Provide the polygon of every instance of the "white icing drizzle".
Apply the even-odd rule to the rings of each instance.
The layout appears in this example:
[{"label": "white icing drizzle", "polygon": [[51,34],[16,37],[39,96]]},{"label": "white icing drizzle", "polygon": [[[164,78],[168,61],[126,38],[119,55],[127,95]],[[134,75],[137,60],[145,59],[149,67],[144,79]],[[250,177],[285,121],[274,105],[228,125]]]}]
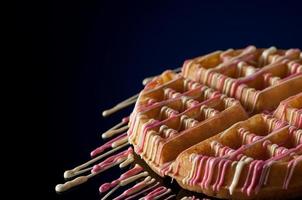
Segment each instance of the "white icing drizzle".
[{"label": "white icing drizzle", "polygon": [[251,75],[257,71],[255,67],[247,65],[247,63],[243,61],[240,61],[237,66],[238,71],[237,72],[237,77],[247,76]]},{"label": "white icing drizzle", "polygon": [[302,130],[300,129],[294,132],[296,133],[294,135],[295,139],[295,145],[297,145],[301,143],[302,143]]},{"label": "white icing drizzle", "polygon": [[146,158],[148,158],[148,154],[147,154],[150,147],[148,146],[154,144],[149,141],[153,139],[149,139],[154,137],[153,136],[158,134],[156,131],[152,130],[150,130],[146,136],[145,143],[143,150],[142,154],[141,152],[141,157],[146,156]]},{"label": "white icing drizzle", "polygon": [[201,84],[195,81],[188,79],[184,79],[184,89],[187,91],[192,90],[201,86]]},{"label": "white icing drizzle", "polygon": [[224,103],[226,108],[230,107],[236,104],[236,100],[232,98],[223,98]]},{"label": "white icing drizzle", "polygon": [[171,137],[176,134],[177,134],[177,131],[173,129],[168,127],[169,126],[163,125],[161,127],[160,125],[159,132],[162,136],[163,138],[167,138]]},{"label": "white icing drizzle", "polygon": [[289,124],[293,124],[294,121],[293,120],[294,115],[296,110],[294,107],[290,112]]},{"label": "white icing drizzle", "polygon": [[284,122],[279,120],[280,119],[274,118],[268,115],[264,115],[264,118],[265,120],[268,125],[268,132],[271,132],[284,126]]},{"label": "white icing drizzle", "polygon": [[219,111],[213,108],[209,107],[205,105],[203,105],[200,107],[200,111],[202,115],[203,113],[204,119],[207,119],[216,115],[219,114]]},{"label": "white icing drizzle", "polygon": [[160,141],[161,137],[160,139],[160,136],[155,136],[154,139],[154,147],[152,149],[152,155],[151,153],[152,157],[151,160],[154,164],[156,157],[158,148]]},{"label": "white icing drizzle", "polygon": [[149,175],[148,172],[144,171],[146,172],[143,172],[139,174],[132,176],[124,180],[120,181],[119,185],[122,186],[124,186],[130,184],[130,183],[135,181],[141,178],[145,177]]},{"label": "white icing drizzle", "polygon": [[147,176],[145,179],[128,189],[126,190],[120,195],[116,198],[113,200],[123,199],[140,191],[149,185],[155,182],[155,179],[150,177],[151,176]]},{"label": "white icing drizzle", "polygon": [[126,136],[112,143],[111,146],[113,148],[115,148],[119,146],[128,142],[128,136]]},{"label": "white icing drizzle", "polygon": [[260,65],[263,66],[267,64],[268,63],[268,59],[269,55],[274,54],[276,51],[277,53],[277,51],[276,47],[271,47],[263,51],[262,55],[260,57]]},{"label": "white icing drizzle", "polygon": [[234,84],[234,80],[231,78],[226,78],[225,82],[227,83],[225,83],[226,87],[225,92],[227,95],[231,95],[230,90],[232,88],[232,84]]},{"label": "white icing drizzle", "polygon": [[276,148],[279,146],[276,144],[272,144],[270,148],[271,156],[274,156],[275,154]]},{"label": "white icing drizzle", "polygon": [[113,167],[123,162],[126,158],[127,157],[123,157],[119,158],[114,162],[103,169],[85,176],[80,176],[70,181],[68,181],[63,184],[57,184],[55,188],[56,192],[63,192],[68,190],[73,187],[77,186],[86,182],[91,178],[103,172],[108,169]]},{"label": "white icing drizzle", "polygon": [[163,120],[164,119],[168,118],[174,115],[177,115],[179,112],[167,106],[163,106],[160,111],[160,115],[159,119]]},{"label": "white icing drizzle", "polygon": [[299,156],[293,160],[292,160],[288,163],[287,170],[284,183],[283,185],[283,189],[287,189],[290,182],[292,176],[294,172],[296,165],[300,162],[302,162],[302,157],[301,155]]},{"label": "white icing drizzle", "polygon": [[152,125],[152,124],[157,122],[157,120],[151,119],[149,119],[143,126],[142,131],[143,129],[143,134],[140,134],[138,140],[137,147],[141,147],[144,146],[144,135],[147,134],[145,135],[149,134],[145,131],[147,131],[146,128],[147,126]]},{"label": "white icing drizzle", "polygon": [[240,61],[237,65],[238,72],[237,75],[239,77],[243,75],[243,70],[246,66],[247,65],[244,61]]},{"label": "white icing drizzle", "polygon": [[129,154],[126,160],[121,163],[120,163],[119,167],[122,168],[126,167],[127,166],[133,162],[134,162],[134,154],[132,153],[130,154]]},{"label": "white icing drizzle", "polygon": [[230,48],[231,49],[228,49],[220,54],[220,56],[222,59],[228,57],[229,59],[231,53],[232,54],[234,51],[234,49]]},{"label": "white icing drizzle", "polygon": [[[249,106],[248,102],[249,104],[249,99],[251,96],[252,98],[256,91],[254,88],[247,88],[246,91],[246,95],[244,101],[246,106],[248,107]],[[257,100],[255,99],[252,100],[255,102],[257,101],[255,101],[254,100]]]},{"label": "white icing drizzle", "polygon": [[290,61],[287,63],[288,71],[291,72],[287,75],[289,75],[297,73],[302,72],[302,65],[298,63],[295,61]]},{"label": "white icing drizzle", "polygon": [[230,196],[231,195],[232,195],[238,183],[240,176],[242,170],[244,166],[245,165],[252,161],[253,159],[249,157],[245,156],[241,156],[243,157],[240,159],[236,165],[235,173],[234,174],[233,179],[229,187]]},{"label": "white icing drizzle", "polygon": [[247,66],[246,69],[245,76],[248,76],[253,74],[257,71],[256,68],[255,68],[251,66]]},{"label": "white icing drizzle", "polygon": [[186,196],[181,199],[182,200],[199,200],[199,198],[197,198],[194,196],[192,197],[188,197]]},{"label": "white icing drizzle", "polygon": [[190,118],[186,115],[182,115],[180,118],[179,130],[183,129],[184,130],[192,127],[197,125],[199,122],[196,120],[192,118]]},{"label": "white icing drizzle", "polygon": [[211,149],[214,149],[215,156],[217,157],[217,156],[219,157],[233,153],[236,150],[229,148],[231,147],[224,146],[220,143],[214,140],[215,141],[213,141],[209,144],[211,145]]},{"label": "white icing drizzle", "polygon": [[164,92],[165,99],[171,99],[181,96],[182,94],[170,88],[166,88],[165,87]]},{"label": "white icing drizzle", "polygon": [[197,167],[199,157],[196,155],[198,154],[192,153],[189,158],[189,160],[192,164],[192,168],[190,172],[191,173],[188,173],[186,177],[182,179],[183,184],[189,184],[189,179],[190,181],[193,177],[193,173],[194,175],[195,170]]},{"label": "white icing drizzle", "polygon": [[102,113],[103,116],[106,117],[120,110],[133,104],[137,101],[139,94],[137,94],[119,103],[113,107],[107,110],[104,110]]},{"label": "white icing drizzle", "polygon": [[82,169],[83,169],[100,160],[110,155],[126,146],[130,144],[129,143],[125,143],[121,145],[106,152],[84,163],[70,170],[66,170],[64,173],[64,177],[66,178],[70,178],[76,176],[74,175],[78,175],[83,172],[86,172],[86,170],[83,171]]},{"label": "white icing drizzle", "polygon": [[209,99],[214,91],[212,88],[209,88],[205,86],[204,88],[203,86],[203,90],[205,99]]},{"label": "white icing drizzle", "polygon": [[193,99],[189,99],[186,101],[186,105],[184,105],[188,108],[189,108],[193,107],[199,103],[199,102]]},{"label": "white icing drizzle", "polygon": [[136,116],[135,118],[134,116],[135,121],[134,122],[132,134],[129,135],[129,140],[133,141],[132,140],[137,137],[139,125],[143,119],[147,119],[148,118],[144,115],[141,115],[139,112]]},{"label": "white icing drizzle", "polygon": [[184,71],[184,76],[187,76],[188,74],[189,68],[191,64],[192,64],[194,60],[192,59],[190,60],[186,60],[184,64],[182,69],[184,70],[183,73]]}]

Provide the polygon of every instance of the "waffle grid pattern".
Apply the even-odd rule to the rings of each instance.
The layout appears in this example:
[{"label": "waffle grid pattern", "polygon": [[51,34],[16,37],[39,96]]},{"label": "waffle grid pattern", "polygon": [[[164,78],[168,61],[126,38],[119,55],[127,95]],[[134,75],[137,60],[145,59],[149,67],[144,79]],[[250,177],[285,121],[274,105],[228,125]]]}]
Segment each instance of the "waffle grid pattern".
[{"label": "waffle grid pattern", "polygon": [[[257,193],[263,185],[275,185],[282,184],[282,189],[287,189],[295,168],[302,158],[302,130],[288,125],[284,122],[272,117],[272,116],[259,114],[219,135],[209,142],[204,144],[200,151],[190,154],[190,160],[192,167],[191,172],[182,180],[183,184],[192,185],[190,186],[198,185],[203,190],[207,190],[211,187],[212,191],[217,191],[226,186],[224,180],[225,174],[229,174],[233,177],[227,188],[232,196],[236,187],[239,187],[241,191],[246,192],[248,196]],[[287,165],[287,170],[283,170],[284,174],[278,174],[276,168],[286,168]],[[274,179],[277,174],[280,178],[279,182]],[[271,168],[273,164],[275,165],[273,169]]]},{"label": "waffle grid pattern", "polygon": [[[274,47],[267,49],[257,49],[253,46],[250,46],[242,50],[230,50],[223,52],[218,51],[203,57],[187,61],[184,64],[182,74],[186,77],[207,85],[231,97],[238,99],[244,105],[246,109],[253,113],[257,113],[268,107],[267,105],[261,102],[263,98],[273,94],[278,88],[282,88],[283,83],[291,81],[297,87],[301,85],[302,73],[302,62],[301,51],[298,49],[282,50],[278,50]],[[276,102],[279,103],[281,99],[276,97]],[[269,107],[269,109],[273,109],[273,107]]]},{"label": "waffle grid pattern", "polygon": [[[209,119],[220,114],[228,108],[240,103],[233,98],[229,98],[206,86],[191,80],[180,77],[174,80],[169,81],[160,87],[141,95],[142,101],[141,100],[143,106],[138,109],[144,108],[148,108],[138,112],[134,118],[138,121],[131,124],[128,132],[130,141],[135,144],[135,151],[146,159],[156,164],[160,162],[155,155],[159,155],[160,146],[167,141],[189,129],[194,129],[198,124],[205,123]],[[143,124],[144,125],[139,128],[139,124]],[[135,133],[139,133],[142,132],[139,136]]]}]

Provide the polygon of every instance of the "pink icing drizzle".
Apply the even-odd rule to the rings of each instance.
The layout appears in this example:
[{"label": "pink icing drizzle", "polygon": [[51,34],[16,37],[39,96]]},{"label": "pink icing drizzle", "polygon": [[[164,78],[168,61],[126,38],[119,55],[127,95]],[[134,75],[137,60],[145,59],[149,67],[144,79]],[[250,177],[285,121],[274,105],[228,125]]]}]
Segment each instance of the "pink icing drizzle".
[{"label": "pink icing drizzle", "polygon": [[125,200],[129,200],[135,198],[140,195],[144,193],[148,192],[153,189],[159,185],[159,182],[156,183],[156,184],[141,191],[133,195],[126,198]]},{"label": "pink icing drizzle", "polygon": [[133,151],[132,147],[129,147],[128,149],[117,154],[111,156],[106,159],[100,163],[93,166],[93,169],[92,167],[91,173],[96,173],[109,167],[113,164],[117,162],[118,160],[118,159],[126,157],[130,154],[134,152]]},{"label": "pink icing drizzle", "polygon": [[161,186],[157,188],[153,191],[148,194],[144,197],[144,200],[150,200],[155,199],[153,198],[167,191],[169,189],[165,188],[167,187]]},{"label": "pink icing drizzle", "polygon": [[283,189],[287,189],[292,176],[295,168],[299,161],[300,163],[302,160],[302,156],[299,156],[299,157],[295,159],[290,161],[288,164],[287,168],[286,177],[283,185]]},{"label": "pink icing drizzle", "polygon": [[119,178],[115,180],[110,183],[106,183],[102,184],[99,188],[100,193],[101,193],[105,192],[114,187],[120,183],[120,181],[124,180],[141,172],[142,170],[143,172],[143,168],[140,166],[138,165],[133,168],[122,174]]},{"label": "pink icing drizzle", "polygon": [[[194,159],[193,165],[195,168],[193,172],[193,176],[189,182],[190,185],[195,185],[200,182],[200,187],[208,189],[212,181],[213,171],[217,165],[218,173],[215,181],[212,185],[213,190],[217,192],[223,183],[223,179],[225,176],[225,171],[227,167],[232,161],[223,158],[202,156],[203,155],[197,155]],[[268,160],[255,160],[251,162],[248,166],[248,171],[246,179],[243,186],[240,190],[250,196],[253,192],[257,193],[260,189],[263,184],[266,184],[268,177],[269,170],[271,165],[277,161],[287,156],[291,155],[295,152],[302,149],[302,144],[296,145],[296,147],[289,149],[282,147],[276,149],[276,154]],[[287,188],[293,174],[295,167],[298,163],[302,161],[302,156],[300,156],[293,160],[288,163],[286,176],[284,180],[283,188],[286,189]],[[239,159],[243,156],[243,152],[247,147],[242,146],[234,152],[232,154],[228,159]],[[254,143],[263,142],[263,148],[270,144],[272,143],[266,139],[268,136],[265,137],[260,137],[256,139],[251,139],[251,143],[256,144]],[[201,177],[202,167],[204,164],[204,173]],[[218,154],[222,148],[219,146],[220,149],[216,150]],[[197,169],[195,162],[199,163]],[[291,134],[293,133],[289,133],[289,138]],[[292,132],[291,128],[289,132]],[[251,138],[255,138],[254,136]],[[200,181],[200,177],[202,180]]]},{"label": "pink icing drizzle", "polygon": [[126,135],[128,134],[124,133],[120,135],[111,140],[99,147],[92,151],[91,151],[90,155],[92,156],[90,157],[94,157],[98,155],[107,149],[111,147],[112,143],[113,143],[124,137],[126,137]]},{"label": "pink icing drizzle", "polygon": [[136,192],[137,190],[141,190],[143,188],[147,185],[146,182],[142,181],[133,186],[129,189],[125,190],[122,194],[115,198],[113,199],[115,200],[119,200],[124,199],[124,198],[129,196]]}]

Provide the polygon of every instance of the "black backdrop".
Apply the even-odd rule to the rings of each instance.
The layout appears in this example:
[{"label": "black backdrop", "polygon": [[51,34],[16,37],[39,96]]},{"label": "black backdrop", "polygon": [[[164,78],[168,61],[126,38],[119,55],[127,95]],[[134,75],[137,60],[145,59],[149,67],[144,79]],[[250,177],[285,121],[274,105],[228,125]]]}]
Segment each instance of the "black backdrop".
[{"label": "black backdrop", "polygon": [[100,116],[100,111],[138,92],[142,87],[141,82],[144,77],[157,74],[166,69],[181,66],[184,60],[219,49],[238,48],[252,44],[258,47],[267,47],[274,45],[279,48],[301,48],[301,40],[302,34],[301,25],[301,4],[297,1],[241,1],[237,2],[225,1],[163,1],[159,2],[147,1],[108,1],[81,2],[77,1],[49,1],[47,7],[47,25],[48,41],[47,45],[48,81],[48,127],[47,140],[48,196],[52,199],[96,199],[100,197],[97,190],[99,185],[110,176],[116,177],[114,169],[108,174],[99,177],[77,189],[62,195],[57,195],[54,191],[54,185],[63,181],[62,174],[64,170],[70,168],[89,158],[89,151],[101,143],[99,131],[105,130],[118,122],[120,118],[127,115],[132,109],[126,110],[105,119]]}]

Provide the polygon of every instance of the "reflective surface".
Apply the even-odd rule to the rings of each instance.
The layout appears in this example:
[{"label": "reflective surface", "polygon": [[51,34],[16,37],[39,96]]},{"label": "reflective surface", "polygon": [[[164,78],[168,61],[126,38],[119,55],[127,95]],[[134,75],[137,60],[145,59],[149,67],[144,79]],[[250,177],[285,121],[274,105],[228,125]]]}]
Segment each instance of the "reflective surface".
[{"label": "reflective surface", "polygon": [[[47,198],[52,199],[100,199],[98,188],[101,183],[115,179],[119,176],[120,170],[116,168],[92,179],[83,185],[63,194],[56,194],[54,188],[56,184],[63,182],[63,172],[89,159],[89,151],[102,144],[99,131],[105,131],[131,112],[130,108],[104,119],[100,115],[103,110],[133,95],[142,89],[141,81],[147,76],[159,74],[166,69],[181,66],[184,60],[219,49],[238,48],[252,44],[258,47],[267,47],[274,45],[279,48],[301,47],[301,22],[300,1],[293,2],[261,1],[244,2],[240,1],[231,4],[228,0],[220,3],[213,1],[206,2],[168,1],[157,3],[150,1],[146,3],[142,1],[135,2],[123,1],[118,2],[113,1],[77,2],[50,1],[48,7],[48,19],[47,23],[48,39],[48,52],[44,52],[38,48],[34,49],[36,57],[38,52],[47,53],[48,75],[48,117],[47,140],[47,166],[37,166],[47,168]],[[173,186],[174,194],[184,194],[183,190]],[[45,142],[41,142],[42,146],[39,151],[45,152]],[[44,129],[40,129],[38,134],[44,135]],[[35,93],[42,89],[38,86]],[[24,52],[28,50],[25,44]],[[25,16],[19,15],[22,20]],[[25,36],[24,41],[29,41]]]}]

